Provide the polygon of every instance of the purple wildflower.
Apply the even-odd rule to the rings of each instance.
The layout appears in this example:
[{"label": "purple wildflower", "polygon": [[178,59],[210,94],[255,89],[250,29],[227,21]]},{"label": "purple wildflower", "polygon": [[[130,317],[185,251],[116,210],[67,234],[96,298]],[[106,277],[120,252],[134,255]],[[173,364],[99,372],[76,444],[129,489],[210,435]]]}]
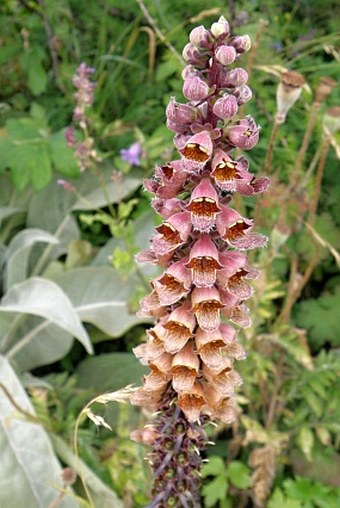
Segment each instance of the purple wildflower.
[{"label": "purple wildflower", "polygon": [[126,149],[122,149],[120,152],[121,159],[128,162],[130,165],[135,166],[139,166],[140,164],[140,158],[142,151],[142,147],[140,143],[139,142],[135,142]]}]

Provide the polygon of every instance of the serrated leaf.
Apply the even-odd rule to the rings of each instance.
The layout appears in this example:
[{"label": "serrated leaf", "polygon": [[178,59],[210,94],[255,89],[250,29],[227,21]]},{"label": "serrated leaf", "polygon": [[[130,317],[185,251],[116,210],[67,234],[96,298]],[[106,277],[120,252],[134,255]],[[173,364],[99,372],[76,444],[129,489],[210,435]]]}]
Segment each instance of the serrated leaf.
[{"label": "serrated leaf", "polygon": [[239,461],[232,461],[228,466],[227,471],[228,477],[231,483],[236,487],[240,489],[244,489],[248,488],[251,484],[250,471],[246,465]]},{"label": "serrated leaf", "polygon": [[306,329],[309,337],[314,347],[319,348],[326,342],[331,343],[335,347],[340,345],[340,322],[338,316],[338,310],[340,306],[340,288],[337,288],[334,293],[326,292],[316,299],[311,299],[305,300],[296,305],[296,310],[294,314],[294,319],[298,326]]},{"label": "serrated leaf", "polygon": [[272,334],[268,335],[268,338],[275,343],[279,345],[287,351],[297,362],[305,367],[310,370],[314,369],[313,368],[313,362],[308,346],[307,342],[302,334],[297,333],[293,334],[283,334],[277,335],[279,334]]},{"label": "serrated leaf", "polygon": [[307,403],[319,419],[322,415],[323,409],[323,405],[321,399],[313,392],[307,387],[303,388],[303,395]]},{"label": "serrated leaf", "polygon": [[284,489],[286,494],[290,497],[294,499],[299,500],[303,502],[312,501],[319,496],[323,496],[327,495],[329,488],[326,486],[319,483],[313,482],[306,478],[297,478],[296,480],[288,479],[284,481]]},{"label": "serrated leaf", "polygon": [[300,501],[292,499],[287,499],[279,488],[276,488],[268,503],[267,508],[302,508]]},{"label": "serrated leaf", "polygon": [[[88,352],[92,354],[92,345],[89,337],[78,316],[69,299],[58,285],[48,280],[36,277],[32,277],[24,282],[13,286],[5,295],[1,301],[0,312],[7,313],[32,314],[44,318],[47,323],[52,323],[67,331],[80,341]],[[25,338],[21,338],[13,347],[9,353],[13,357],[31,338],[26,336]]]},{"label": "serrated leaf", "polygon": [[218,476],[208,484],[203,487],[202,492],[205,500],[205,504],[206,508],[213,507],[219,500],[223,500],[226,496],[227,491],[228,487],[228,482],[226,477],[222,476]]},{"label": "serrated leaf", "polygon": [[[54,453],[47,434],[41,426],[23,419],[22,415],[17,415],[17,411],[2,389],[0,387],[0,450],[1,454],[0,469],[0,505],[4,507],[18,507],[24,504],[25,508],[46,508],[52,504],[60,493],[54,485],[62,488],[62,480],[61,476],[62,470]],[[6,359],[0,356],[0,382],[4,385],[20,408],[34,415],[32,406],[19,380]],[[79,508],[78,503],[69,495],[63,498],[58,506],[62,508]]]},{"label": "serrated leaf", "polygon": [[226,470],[227,472],[226,466],[223,460],[220,456],[211,456],[210,458],[209,456],[209,461],[202,466],[201,473],[203,477],[206,477],[210,475],[215,476],[226,476]]}]

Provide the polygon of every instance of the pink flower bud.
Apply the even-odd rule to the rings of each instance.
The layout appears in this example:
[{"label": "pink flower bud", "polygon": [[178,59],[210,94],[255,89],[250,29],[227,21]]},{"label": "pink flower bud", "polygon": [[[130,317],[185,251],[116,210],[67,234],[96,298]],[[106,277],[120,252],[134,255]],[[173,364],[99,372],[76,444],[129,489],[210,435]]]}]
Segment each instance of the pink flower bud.
[{"label": "pink flower bud", "polygon": [[200,74],[200,72],[192,65],[186,65],[182,71],[181,76],[183,80],[187,79],[190,76],[199,76]]},{"label": "pink flower bud", "polygon": [[233,46],[225,45],[220,45],[215,51],[215,55],[218,62],[225,66],[227,66],[233,63],[234,62],[237,55],[235,48]]},{"label": "pink flower bud", "polygon": [[237,100],[233,95],[227,94],[223,94],[223,96],[218,99],[215,103],[213,107],[213,113],[220,118],[225,119],[231,119],[237,114],[238,110],[238,105]]},{"label": "pink flower bud", "polygon": [[209,59],[209,55],[206,51],[202,53],[193,43],[188,43],[184,48],[182,52],[182,57],[183,55],[184,60],[190,64],[197,66],[204,66],[208,60]]},{"label": "pink flower bud", "polygon": [[72,147],[76,145],[75,131],[73,127],[72,126],[68,126],[65,130],[64,133],[65,139],[67,143],[67,146]]},{"label": "pink flower bud", "polygon": [[166,124],[167,128],[172,131],[178,134],[185,134],[188,130],[188,125],[174,122],[168,119],[167,118]]},{"label": "pink flower bud", "polygon": [[239,87],[243,85],[247,82],[248,78],[248,74],[245,69],[241,68],[237,68],[230,70],[223,73],[222,71],[220,78],[220,83],[222,87],[228,87],[226,88],[235,87]]},{"label": "pink flower bud", "polygon": [[202,79],[198,76],[190,76],[185,79],[183,86],[183,95],[189,100],[196,101],[200,101],[206,98],[209,94],[209,87],[207,83]]},{"label": "pink flower bud", "polygon": [[241,85],[241,86],[237,88],[233,91],[233,95],[237,98],[238,105],[242,105],[251,100],[252,96],[252,92],[249,86],[245,85]]},{"label": "pink flower bud", "polygon": [[210,43],[210,36],[209,31],[205,29],[204,25],[199,25],[201,26],[196,27],[190,32],[189,39],[191,43],[198,47],[209,47]]},{"label": "pink flower bud", "polygon": [[254,147],[257,143],[259,139],[259,128],[251,117],[247,117],[247,118],[238,122],[238,124],[230,128],[228,135],[230,142],[235,146],[244,150],[248,150]]},{"label": "pink flower bud", "polygon": [[210,29],[213,36],[217,39],[225,37],[229,34],[230,30],[229,24],[227,20],[222,16],[221,16],[218,21],[212,24]]},{"label": "pink flower bud", "polygon": [[173,98],[171,98],[169,103],[166,109],[166,113],[167,119],[171,122],[175,123],[184,124],[190,123],[196,120],[198,115],[197,110],[193,107],[187,104],[182,104],[178,102]]},{"label": "pink flower bud", "polygon": [[237,36],[233,37],[231,44],[235,47],[236,51],[241,54],[246,52],[250,50],[251,46],[251,40],[249,36],[250,35],[244,35],[242,36]]}]

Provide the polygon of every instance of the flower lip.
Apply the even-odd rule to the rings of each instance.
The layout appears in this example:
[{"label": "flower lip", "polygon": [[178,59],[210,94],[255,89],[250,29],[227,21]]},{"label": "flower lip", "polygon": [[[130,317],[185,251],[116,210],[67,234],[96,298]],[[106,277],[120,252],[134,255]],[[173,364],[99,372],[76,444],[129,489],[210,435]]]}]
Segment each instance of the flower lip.
[{"label": "flower lip", "polygon": [[191,337],[195,327],[196,323],[195,317],[189,309],[190,304],[186,301],[182,306],[178,307],[171,312],[167,321],[163,326],[167,333],[165,337],[164,344],[165,349],[173,355],[182,349]]},{"label": "flower lip", "polygon": [[197,421],[200,416],[201,410],[205,403],[204,398],[204,393],[202,387],[200,383],[196,381],[193,386],[190,392],[185,394],[179,395],[178,402],[178,406],[181,408],[189,422]]},{"label": "flower lip", "polygon": [[[220,331],[220,328],[213,331],[207,332],[199,328],[195,335],[195,340],[197,351],[205,365],[212,369],[217,370],[221,369],[221,366],[223,362],[222,350],[228,343],[228,336],[226,339]],[[234,329],[234,335],[236,332]]]},{"label": "flower lip", "polygon": [[247,171],[248,161],[243,158],[235,161],[226,153],[219,149],[215,153],[212,163],[212,170],[211,175],[214,179],[216,183],[222,190],[229,191],[234,191],[238,189],[238,184],[242,182],[245,186],[253,179],[253,175]]},{"label": "flower lip", "polygon": [[216,280],[216,271],[222,268],[222,266],[219,262],[219,253],[214,243],[208,234],[203,234],[198,239],[193,246],[190,253],[189,261],[185,266],[191,269],[192,281],[196,287],[206,287],[213,286]]},{"label": "flower lip", "polygon": [[244,150],[248,150],[254,147],[257,143],[259,139],[259,133],[260,127],[256,125],[254,119],[249,116],[244,119],[238,121],[237,124],[229,128],[228,133],[228,139],[234,146]]},{"label": "flower lip", "polygon": [[200,364],[199,359],[193,348],[194,347],[189,341],[173,358],[171,371],[174,379],[172,381],[173,387],[177,393],[181,393],[190,392],[196,380],[196,379]]},{"label": "flower lip", "polygon": [[218,195],[209,178],[203,178],[199,184],[193,190],[189,204],[186,208],[190,212],[191,222],[195,230],[201,231],[202,233],[210,231],[215,225],[216,217],[220,210],[218,203]]},{"label": "flower lip", "polygon": [[179,261],[174,263],[168,268],[164,274],[155,279],[152,283],[158,295],[161,305],[172,305],[188,294],[191,286],[191,277],[190,272],[186,267],[187,257]]},{"label": "flower lip", "polygon": [[206,287],[202,288],[196,287],[193,291],[191,296],[192,298],[192,309],[196,317],[199,327],[205,331],[212,331],[217,329],[220,324],[220,311],[223,305],[220,299],[220,294],[216,287]]},{"label": "flower lip", "polygon": [[163,240],[164,242],[169,244],[172,248],[176,248],[180,244],[186,241],[190,233],[191,228],[191,224],[189,218],[190,216],[188,212],[184,211],[175,214],[171,216],[164,222],[160,225],[155,228],[159,234],[161,238],[154,237],[154,245],[156,240]]},{"label": "flower lip", "polygon": [[197,163],[202,164],[206,163],[211,157],[213,150],[213,144],[210,136],[207,131],[202,131],[189,138],[184,147],[180,151],[181,154],[185,159],[193,161]]}]

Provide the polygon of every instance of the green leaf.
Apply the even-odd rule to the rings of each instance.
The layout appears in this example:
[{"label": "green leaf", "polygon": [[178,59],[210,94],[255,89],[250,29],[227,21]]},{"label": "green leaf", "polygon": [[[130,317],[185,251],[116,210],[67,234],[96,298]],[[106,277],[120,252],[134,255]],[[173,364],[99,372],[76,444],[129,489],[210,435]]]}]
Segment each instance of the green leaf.
[{"label": "green leaf", "polygon": [[135,312],[130,312],[129,307],[129,300],[133,295],[139,283],[136,276],[129,277],[126,281],[122,279],[113,268],[105,267],[84,267],[77,268],[56,276],[54,279],[67,295],[72,303],[79,317],[82,321],[90,323],[96,326],[107,334],[112,337],[119,337],[134,325],[144,322],[148,322],[151,320],[138,318]]},{"label": "green leaf", "polygon": [[103,206],[107,206],[108,202],[112,203],[116,203],[127,197],[131,193],[141,186],[141,176],[137,173],[125,175],[123,180],[118,183],[114,182],[110,177],[113,168],[110,168],[110,172],[107,172],[107,180],[105,186],[106,193],[103,192],[103,188],[101,187],[97,178],[88,173],[82,179],[81,186],[77,188],[78,192],[82,197],[77,200],[73,206],[72,210],[94,210]]},{"label": "green leaf", "polygon": [[294,359],[298,363],[302,365],[309,370],[313,370],[313,360],[306,340],[303,333],[283,333],[279,334],[270,334],[270,340],[277,344],[286,350]]},{"label": "green leaf", "polygon": [[11,168],[11,178],[14,185],[21,190],[31,181],[36,190],[43,188],[50,180],[52,171],[50,159],[47,146],[48,140],[48,133],[44,131],[40,123],[31,118],[21,118],[17,119],[9,119],[6,123],[6,127],[8,135],[0,140],[0,169]]},{"label": "green leaf", "polygon": [[46,127],[47,126],[46,113],[46,109],[42,106],[36,102],[31,103],[30,112],[30,116]]},{"label": "green leaf", "polygon": [[[51,322],[70,333],[80,341],[88,352],[92,353],[92,345],[89,337],[69,299],[59,286],[48,280],[36,277],[32,277],[24,282],[13,286],[5,295],[2,300],[0,308],[0,312],[5,313],[9,313],[32,314],[44,318],[46,322],[45,326]],[[7,354],[12,357],[23,348],[31,341],[32,337],[28,335],[19,339]],[[53,348],[53,343],[49,345]]]},{"label": "green leaf", "polygon": [[75,155],[75,154],[71,147],[67,146],[64,133],[64,130],[58,132],[51,135],[49,141],[49,149],[51,158],[55,169],[65,176],[70,177],[76,177],[79,173],[79,169]]},{"label": "green leaf", "polygon": [[315,348],[319,348],[327,341],[335,347],[340,346],[340,321],[338,316],[340,304],[340,288],[338,287],[334,293],[329,292],[325,292],[318,298],[305,300],[297,304],[294,319],[298,326],[307,330],[309,338]]},{"label": "green leaf", "polygon": [[206,463],[202,466],[201,473],[203,477],[206,477],[210,475],[215,476],[226,476],[226,466],[223,460],[220,456],[211,456],[208,463]]},{"label": "green leaf", "polygon": [[227,471],[228,477],[231,483],[236,487],[240,489],[244,489],[248,488],[251,484],[250,471],[246,465],[239,461],[232,461],[228,466]]},{"label": "green leaf", "polygon": [[297,443],[301,450],[305,455],[307,459],[307,460],[311,461],[312,459],[312,452],[314,444],[314,434],[309,427],[302,427],[299,432],[297,438]]},{"label": "green leaf", "polygon": [[11,241],[7,249],[6,256],[6,265],[4,275],[4,287],[6,291],[13,285],[17,283],[22,282],[28,277],[28,264],[29,258],[33,245],[39,242],[57,244],[58,240],[50,234],[42,230],[30,228],[27,229],[20,231]]},{"label": "green leaf", "polygon": [[30,201],[28,209],[27,223],[27,227],[42,229],[51,233],[59,240],[59,244],[51,250],[48,260],[54,259],[63,254],[67,253],[69,243],[73,240],[79,238],[80,234],[75,218],[70,213],[75,197],[72,193],[68,193],[53,181],[39,192],[34,195]]},{"label": "green leaf", "polygon": [[23,67],[27,74],[28,78],[28,86],[33,95],[40,95],[46,89],[47,83],[47,75],[41,63],[45,55],[41,48],[37,46],[31,47],[22,54],[20,60]]},{"label": "green leaf", "polygon": [[141,378],[146,372],[146,368],[141,365],[135,356],[131,353],[109,353],[87,358],[79,364],[76,371],[77,377],[77,385],[84,389],[90,389],[98,391],[112,391],[120,389],[125,386],[132,383],[140,384]]},{"label": "green leaf", "polygon": [[318,396],[307,386],[302,388],[302,392],[305,399],[307,403],[318,418],[322,417],[323,409],[323,404],[322,399]]},{"label": "green leaf", "polygon": [[213,507],[218,501],[222,500],[226,497],[228,486],[228,481],[226,477],[222,476],[218,476],[208,484],[203,487],[202,491],[205,501],[205,506],[208,508]]},{"label": "green leaf", "polygon": [[290,479],[285,480],[283,485],[286,493],[291,498],[305,502],[315,500],[319,496],[324,496],[328,494],[329,488],[319,483],[313,482],[306,478],[297,478],[296,480]]},{"label": "green leaf", "polygon": [[24,210],[23,208],[11,206],[3,206],[5,207],[0,207],[0,226],[4,220],[18,213],[22,213]]},{"label": "green leaf", "polygon": [[[24,317],[24,321],[20,327],[15,337],[18,342],[20,338],[25,339],[24,345],[11,356],[19,373],[43,366],[51,364],[63,358],[70,350],[74,341],[72,334],[58,326],[52,323],[50,323],[36,316],[28,315]],[[6,324],[4,317],[9,318],[13,321],[13,314],[6,315],[0,312],[0,328]],[[10,329],[8,322],[6,332]]]},{"label": "green leaf", "polygon": [[268,503],[267,508],[302,508],[300,501],[286,498],[282,492],[279,488],[276,488]]},{"label": "green leaf", "polygon": [[[61,474],[62,470],[54,453],[47,434],[41,426],[24,419],[21,415],[17,415],[17,410],[0,386],[0,451],[1,455],[0,468],[0,505],[4,507],[18,507],[23,505],[27,508],[47,507],[52,505],[59,493],[58,488],[63,489]],[[6,359],[0,356],[0,381],[6,388],[17,405],[25,411],[34,415],[34,411],[25,391],[15,373]],[[79,508],[78,504],[72,497],[71,490],[58,505],[61,508]]]}]

